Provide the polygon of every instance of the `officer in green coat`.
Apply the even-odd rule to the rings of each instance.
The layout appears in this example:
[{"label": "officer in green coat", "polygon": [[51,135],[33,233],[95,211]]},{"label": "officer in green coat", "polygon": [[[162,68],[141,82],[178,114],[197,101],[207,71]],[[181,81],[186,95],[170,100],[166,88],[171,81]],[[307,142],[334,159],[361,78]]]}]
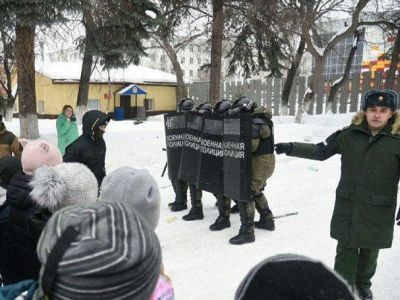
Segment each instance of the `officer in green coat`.
[{"label": "officer in green coat", "polygon": [[78,129],[75,117],[73,113],[73,108],[69,105],[64,105],[62,112],[58,117],[56,123],[57,132],[58,138],[58,147],[62,155],[64,155],[66,147],[74,141],[79,137]]},{"label": "officer in green coat", "polygon": [[[393,90],[372,90],[367,92],[362,101],[362,111],[355,116],[350,126],[334,133],[323,142],[318,144],[296,143],[280,143],[275,145],[275,149],[278,154],[285,153],[290,156],[319,160],[324,160],[336,154],[341,154],[341,177],[336,192],[336,200],[331,223],[330,236],[338,241],[334,269],[346,279],[350,285],[354,286],[362,299],[372,299],[371,280],[376,270],[379,249],[391,247],[392,243],[400,169],[400,113],[396,111],[398,104],[398,96]],[[400,220],[400,209],[395,219]]]}]

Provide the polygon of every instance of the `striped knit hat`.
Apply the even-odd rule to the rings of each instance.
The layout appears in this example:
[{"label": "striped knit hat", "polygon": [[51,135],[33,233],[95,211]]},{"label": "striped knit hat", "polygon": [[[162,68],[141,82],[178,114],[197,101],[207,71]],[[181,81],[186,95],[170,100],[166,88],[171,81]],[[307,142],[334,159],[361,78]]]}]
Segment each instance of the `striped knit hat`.
[{"label": "striped knit hat", "polygon": [[161,250],[158,239],[153,231],[131,205],[123,203],[112,203],[101,202],[87,206],[69,206],[58,211],[50,218],[43,231],[37,247],[37,254],[42,266],[40,274],[39,287],[35,294],[35,299],[42,299],[46,296],[51,299],[149,299],[155,287],[160,274]]}]

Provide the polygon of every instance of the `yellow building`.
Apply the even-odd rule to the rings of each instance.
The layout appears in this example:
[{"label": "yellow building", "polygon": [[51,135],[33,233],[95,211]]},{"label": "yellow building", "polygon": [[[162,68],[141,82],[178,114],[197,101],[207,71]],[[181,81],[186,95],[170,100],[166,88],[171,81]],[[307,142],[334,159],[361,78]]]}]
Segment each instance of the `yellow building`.
[{"label": "yellow building", "polygon": [[[146,115],[153,115],[176,110],[176,79],[175,75],[146,67],[131,65],[124,69],[111,69],[109,72],[101,70],[100,66],[93,71],[89,88],[88,103],[88,109],[96,109],[106,112],[112,113],[116,110],[121,111],[120,106],[124,109],[125,118],[131,118],[136,117],[138,111],[146,111]],[[81,68],[81,62],[74,63],[54,62],[36,62],[36,88],[37,110],[38,114],[48,117],[55,117],[61,112],[64,105],[68,104],[75,108],[76,104],[78,91]],[[132,93],[131,89],[145,92],[137,95]],[[110,75],[110,84],[108,81],[108,75]]]}]

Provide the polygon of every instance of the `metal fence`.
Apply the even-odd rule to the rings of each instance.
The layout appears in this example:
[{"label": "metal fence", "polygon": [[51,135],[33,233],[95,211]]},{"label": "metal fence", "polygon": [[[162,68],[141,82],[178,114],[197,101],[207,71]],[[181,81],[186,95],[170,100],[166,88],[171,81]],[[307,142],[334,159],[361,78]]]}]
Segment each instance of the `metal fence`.
[{"label": "metal fence", "polygon": [[[281,95],[285,78],[269,78],[265,80],[227,81],[221,83],[220,98],[232,100],[244,95],[256,101],[259,105],[263,105],[271,109],[275,115],[280,115],[279,110],[281,102]],[[346,82],[338,92],[332,105],[332,113],[339,113],[354,112],[360,109],[360,103],[362,95],[367,91],[374,88],[380,89],[384,88],[385,76],[386,74],[382,72],[365,72],[351,74],[351,78]],[[314,99],[309,108],[308,114],[320,114],[325,113],[327,99],[329,95],[330,87],[335,80],[319,80],[316,89]],[[307,89],[308,77],[296,77],[292,87],[289,98],[289,115],[295,115]],[[187,85],[188,95],[198,104],[208,101],[209,89],[209,81],[195,82]],[[393,89],[400,93],[400,79],[396,78]]]}]

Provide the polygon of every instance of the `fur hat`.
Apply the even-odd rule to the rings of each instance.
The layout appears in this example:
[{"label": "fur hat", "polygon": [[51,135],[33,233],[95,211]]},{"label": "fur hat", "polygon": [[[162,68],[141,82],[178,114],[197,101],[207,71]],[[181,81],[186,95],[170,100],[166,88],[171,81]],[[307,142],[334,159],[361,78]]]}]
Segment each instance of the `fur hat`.
[{"label": "fur hat", "polygon": [[398,96],[396,92],[395,91],[386,89],[387,90],[371,90],[366,93],[362,101],[362,110],[366,111],[368,107],[379,106],[389,107],[392,111],[396,110],[398,106]]},{"label": "fur hat", "polygon": [[55,211],[65,206],[77,204],[88,204],[96,202],[98,194],[98,186],[97,181],[93,173],[84,165],[80,163],[62,163],[53,167],[43,166],[36,170],[30,183],[29,184],[32,188],[30,195],[33,200],[41,207],[45,207],[52,211]]},{"label": "fur hat", "polygon": [[319,262],[303,256],[291,254],[283,254],[274,256],[263,261],[253,267],[242,281],[237,290],[235,296],[235,300],[260,299],[280,300],[299,299],[357,299],[345,281],[333,271]]},{"label": "fur hat", "polygon": [[22,168],[24,173],[28,175],[32,175],[35,170],[39,167],[44,165],[49,166],[54,166],[63,162],[62,157],[60,152],[58,148],[47,142],[43,141],[29,141],[24,147],[21,157]]},{"label": "fur hat", "polygon": [[39,287],[35,294],[35,299],[41,299],[46,297],[50,299],[94,299],[98,300],[107,299],[150,299],[160,275],[161,255],[161,249],[158,239],[153,230],[149,228],[145,221],[133,207],[127,203],[117,203],[99,202],[88,206],[79,205],[66,207],[54,213],[43,230],[37,246],[37,252],[41,267],[39,283]]},{"label": "fur hat", "polygon": [[101,186],[100,201],[119,202],[129,202],[139,212],[153,229],[155,229],[159,223],[160,209],[160,195],[158,186],[155,180],[146,169],[136,169],[126,166],[117,169],[107,175],[103,180]]}]

